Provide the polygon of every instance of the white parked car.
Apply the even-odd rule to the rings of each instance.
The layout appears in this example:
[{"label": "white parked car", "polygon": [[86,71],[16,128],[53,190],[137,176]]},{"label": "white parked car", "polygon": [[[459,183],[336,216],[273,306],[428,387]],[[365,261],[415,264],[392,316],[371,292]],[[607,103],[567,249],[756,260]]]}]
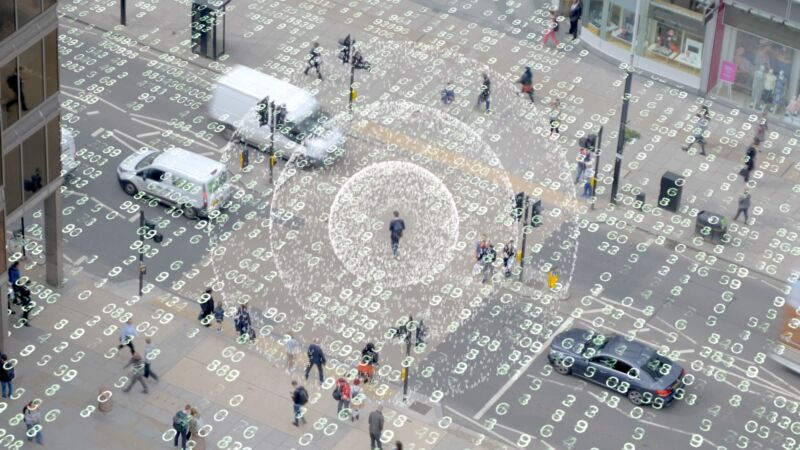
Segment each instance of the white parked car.
[{"label": "white parked car", "polygon": [[221,163],[206,157],[183,149],[173,148],[161,152],[150,150],[134,154],[126,158],[117,169],[118,180],[123,190],[130,195],[135,195],[140,191],[154,197],[167,204],[175,205],[182,209],[186,218],[208,217],[210,212],[222,208],[230,199],[232,191],[225,166]]},{"label": "white parked car", "polygon": [[286,121],[275,134],[275,152],[287,158],[299,151],[311,165],[330,164],[342,153],[344,140],[343,133],[329,122],[331,116],[322,109],[320,103],[308,92],[287,82],[247,67],[238,65],[218,80],[208,111],[210,117],[232,129],[238,129],[240,135],[247,144],[265,151],[270,147],[271,134],[268,126],[261,126],[256,108],[266,98],[286,108]]}]

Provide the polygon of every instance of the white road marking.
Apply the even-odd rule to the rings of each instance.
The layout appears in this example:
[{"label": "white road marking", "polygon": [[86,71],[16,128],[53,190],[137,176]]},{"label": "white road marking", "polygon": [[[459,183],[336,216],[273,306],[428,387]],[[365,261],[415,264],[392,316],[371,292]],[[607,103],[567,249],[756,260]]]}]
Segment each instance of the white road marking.
[{"label": "white road marking", "polygon": [[90,116],[94,115],[99,114],[99,111],[95,110],[91,111],[87,111],[85,114],[89,116]]},{"label": "white road marking", "polygon": [[[81,89],[75,88],[70,86],[62,85],[61,88],[61,94],[71,97],[75,98],[76,100],[83,101],[80,97],[70,93],[64,92],[64,89],[72,89],[78,92],[85,92]],[[124,114],[128,114],[126,110],[110,102],[99,96],[92,94],[100,101],[108,105]]]},{"label": "white road marking", "polygon": [[150,132],[138,134],[135,136],[138,138],[142,138],[159,135],[162,133],[158,131],[152,131],[154,132]]},{"label": "white road marking", "polygon": [[102,128],[99,128],[92,133],[91,132],[91,137],[96,137],[100,135],[105,129],[101,127]]},{"label": "white road marking", "polygon": [[63,252],[62,253],[62,257],[71,265],[75,265],[75,262],[69,258],[67,254]]},{"label": "white road marking", "polygon": [[[224,153],[221,149],[208,145],[201,141],[197,138],[188,138],[180,134],[172,132],[172,134],[182,139],[191,141],[193,145],[197,145],[201,146],[218,153]],[[135,118],[132,118],[131,120],[138,123],[151,127],[160,131],[156,134],[160,134],[162,132],[166,132],[167,130],[163,128],[157,126]]]},{"label": "white road marking", "polygon": [[133,214],[128,220],[131,224],[132,223],[139,219],[140,217],[138,213],[137,214]]},{"label": "white road marking", "polygon": [[75,265],[80,265],[85,261],[88,259],[86,255],[83,255],[80,257],[71,264]]},{"label": "white road marking", "polygon": [[[475,420],[479,420],[493,404],[497,402],[502,396],[527,370],[536,358],[530,358],[524,365],[517,370],[514,374],[473,417]],[[548,348],[554,337],[567,329],[573,323],[574,319],[570,317],[562,323],[554,333],[544,343],[541,348],[543,352]],[[538,357],[539,353],[536,354]]]},{"label": "white road marking", "polygon": [[114,214],[118,215],[119,213],[115,210],[94,197],[90,197],[92,200],[107,210],[114,213]]},{"label": "white road marking", "polygon": [[114,128],[113,132],[120,135],[125,137],[142,145],[142,147],[149,148],[151,148],[151,146],[144,142],[119,130]]},{"label": "white road marking", "polygon": [[136,148],[126,142],[119,137],[115,135],[110,136],[120,143],[128,148],[134,153],[138,153],[139,149]]},{"label": "white road marking", "polygon": [[[462,418],[486,431],[487,433],[491,433],[493,435],[497,438],[509,444],[513,448],[518,447],[516,443],[503,436],[492,430],[490,430],[485,427],[478,422],[470,418],[456,410],[446,405],[442,406],[452,413]],[[538,436],[531,435],[531,437],[539,441],[548,446],[549,449],[555,450],[555,448],[545,441],[541,440]],[[510,430],[515,432],[521,435],[523,434],[527,434],[529,433],[524,433],[511,429]],[[495,424],[496,427],[499,424]]]}]

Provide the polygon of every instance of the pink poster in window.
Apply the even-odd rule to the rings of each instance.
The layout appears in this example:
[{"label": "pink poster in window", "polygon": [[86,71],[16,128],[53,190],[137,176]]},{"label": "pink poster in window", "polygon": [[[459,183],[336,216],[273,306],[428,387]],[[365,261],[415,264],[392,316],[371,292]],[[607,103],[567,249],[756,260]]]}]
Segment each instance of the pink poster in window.
[{"label": "pink poster in window", "polygon": [[719,79],[720,81],[724,81],[733,84],[735,81],[737,70],[737,66],[734,62],[730,61],[722,61],[722,65],[720,70]]}]

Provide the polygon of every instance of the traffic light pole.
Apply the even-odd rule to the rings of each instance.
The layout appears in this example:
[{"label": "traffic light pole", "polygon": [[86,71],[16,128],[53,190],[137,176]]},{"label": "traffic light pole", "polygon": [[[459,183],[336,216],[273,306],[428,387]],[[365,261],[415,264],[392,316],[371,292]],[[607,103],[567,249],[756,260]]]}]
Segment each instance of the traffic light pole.
[{"label": "traffic light pole", "polygon": [[592,196],[593,200],[591,203],[591,209],[594,210],[597,202],[596,192],[597,180],[597,176],[601,168],[600,163],[600,159],[602,150],[601,147],[603,132],[603,127],[601,124],[597,137],[597,141],[595,145],[596,153],[596,168],[593,176],[592,191]]},{"label": "traffic light pole", "polygon": [[269,166],[269,171],[270,183],[274,185],[273,172],[273,166],[274,144],[274,138],[276,130],[276,106],[274,101],[270,101],[268,107],[271,109],[270,114],[270,148],[268,164]]},{"label": "traffic light pole", "polygon": [[[351,49],[350,54],[350,59],[351,71],[350,78],[349,101],[349,112],[352,113],[353,100],[354,94],[354,82],[355,71],[354,56],[355,52]],[[353,44],[355,42],[353,39]]]},{"label": "traffic light pole", "polygon": [[120,0],[120,21],[121,25],[126,26],[126,0]]},{"label": "traffic light pole", "polygon": [[146,224],[143,210],[140,210],[140,218],[139,239],[140,245],[138,250],[139,252],[139,297],[141,298],[143,294],[143,280],[146,269],[144,262],[144,252],[143,250]]},{"label": "traffic light pole", "polygon": [[528,216],[529,216],[530,203],[529,198],[527,194],[525,194],[524,201],[525,206],[524,209],[522,221],[522,232],[523,234],[521,242],[520,257],[520,269],[519,280],[523,282],[524,265],[525,259],[526,239],[528,233],[525,233],[525,228],[529,222]]},{"label": "traffic light pole", "polygon": [[623,103],[621,113],[620,123],[615,162],[613,179],[611,191],[611,203],[616,205],[616,194],[617,194],[625,141],[625,134],[629,104],[630,94],[632,82],[633,70],[629,67],[627,71],[625,86],[625,92],[623,98]]}]

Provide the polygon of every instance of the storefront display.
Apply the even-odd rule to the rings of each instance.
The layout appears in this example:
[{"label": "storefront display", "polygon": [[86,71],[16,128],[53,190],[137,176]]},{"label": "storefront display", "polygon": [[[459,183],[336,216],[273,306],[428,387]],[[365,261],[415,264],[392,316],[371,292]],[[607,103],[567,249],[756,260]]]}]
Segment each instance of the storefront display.
[{"label": "storefront display", "polygon": [[650,4],[646,37],[644,56],[678,69],[699,76],[702,67],[704,22],[701,14],[687,7],[696,5],[686,5],[674,4],[661,1],[655,1]]},{"label": "storefront display", "polygon": [[610,42],[623,48],[629,50],[632,42],[633,34],[633,29],[635,22],[635,11],[631,9],[626,9],[624,6],[612,3],[607,17],[605,32],[606,32],[606,39]]}]

